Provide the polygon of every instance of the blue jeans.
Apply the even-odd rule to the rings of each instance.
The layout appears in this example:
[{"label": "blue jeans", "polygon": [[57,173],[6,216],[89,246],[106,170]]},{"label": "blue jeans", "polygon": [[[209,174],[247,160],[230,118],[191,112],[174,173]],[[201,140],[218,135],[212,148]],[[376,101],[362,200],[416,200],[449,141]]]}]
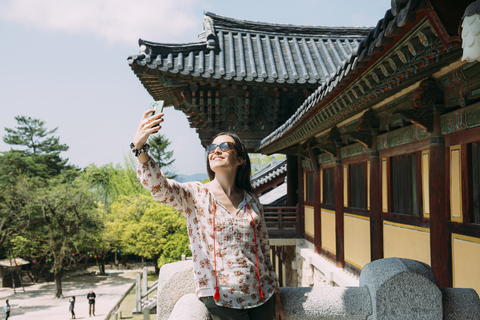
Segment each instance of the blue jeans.
[{"label": "blue jeans", "polygon": [[257,307],[252,308],[248,309],[236,309],[224,307],[216,305],[214,300],[212,296],[208,297],[204,297],[200,298],[209,311],[213,320],[268,320],[273,319],[274,315],[274,301],[273,296],[263,304]]}]

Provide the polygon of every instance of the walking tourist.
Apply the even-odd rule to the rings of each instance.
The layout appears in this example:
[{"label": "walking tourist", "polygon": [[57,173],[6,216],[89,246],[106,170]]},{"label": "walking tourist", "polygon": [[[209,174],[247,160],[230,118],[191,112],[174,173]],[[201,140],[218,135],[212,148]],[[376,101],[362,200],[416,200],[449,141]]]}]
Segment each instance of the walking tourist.
[{"label": "walking tourist", "polygon": [[93,316],[95,316],[95,300],[96,296],[92,288],[89,293],[88,292],[87,297],[89,305],[89,315],[90,317],[93,313]]},{"label": "walking tourist", "polygon": [[70,313],[71,311],[72,319],[75,319],[74,307],[75,303],[75,298],[73,295],[70,300],[69,298],[70,305],[69,308]]},{"label": "walking tourist", "polygon": [[163,122],[163,113],[147,118],[153,110],[147,110],[143,115],[131,146],[132,150],[138,158],[138,166],[137,177],[150,192],[156,201],[172,206],[183,214],[186,219],[193,257],[194,271],[197,297],[203,302],[212,315],[213,320],[231,319],[254,320],[274,319],[281,320],[286,318],[280,301],[278,280],[271,263],[267,232],[262,205],[254,194],[250,179],[251,168],[249,156],[244,145],[236,134],[228,132],[218,134],[207,148],[207,170],[211,181],[205,184],[199,182],[181,183],[166,178],[154,160],[149,157],[147,140],[152,133],[158,131],[161,127],[152,127]]},{"label": "walking tourist", "polygon": [[9,318],[10,314],[11,304],[10,306],[9,301],[10,300],[6,299],[6,303],[4,307],[3,308],[4,313],[5,311],[6,316],[5,320],[7,320]]}]

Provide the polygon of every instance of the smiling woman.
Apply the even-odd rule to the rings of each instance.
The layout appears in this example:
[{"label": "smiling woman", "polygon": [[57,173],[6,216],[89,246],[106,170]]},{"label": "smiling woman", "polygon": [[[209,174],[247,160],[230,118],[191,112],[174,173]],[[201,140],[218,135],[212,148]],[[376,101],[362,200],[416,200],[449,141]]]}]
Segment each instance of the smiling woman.
[{"label": "smiling woman", "polygon": [[272,319],[274,315],[276,319],[286,319],[280,300],[278,281],[270,259],[270,250],[263,209],[258,199],[253,193],[250,178],[251,169],[249,156],[244,145],[235,133],[227,132],[218,134],[207,148],[207,168],[211,181],[205,184],[199,182],[181,183],[168,179],[148,153],[148,136],[162,127],[156,127],[163,122],[163,113],[147,118],[153,110],[147,110],[143,115],[132,145],[132,150],[138,157],[138,166],[137,177],[150,192],[156,201],[169,205],[181,212],[185,217],[192,250],[197,297],[202,301],[210,312],[214,320],[227,319]]}]

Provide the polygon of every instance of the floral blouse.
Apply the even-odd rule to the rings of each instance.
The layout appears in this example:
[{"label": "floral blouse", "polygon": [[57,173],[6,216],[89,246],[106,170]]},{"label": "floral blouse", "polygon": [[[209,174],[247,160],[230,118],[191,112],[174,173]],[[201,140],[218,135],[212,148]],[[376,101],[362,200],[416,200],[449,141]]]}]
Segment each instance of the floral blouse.
[{"label": "floral blouse", "polygon": [[[194,274],[197,297],[203,297],[214,296],[216,283],[214,259],[214,240],[215,244],[217,277],[220,298],[215,301],[217,305],[231,308],[240,309],[256,307],[267,301],[274,293],[279,292],[277,277],[273,269],[270,257],[270,248],[268,242],[268,235],[264,218],[263,208],[256,196],[246,192],[244,200],[236,212],[229,213],[225,207],[220,203],[204,184],[199,182],[179,183],[171,179],[167,179],[154,160],[150,159],[147,163],[138,163],[137,178],[148,189],[156,201],[170,206],[181,212],[185,216],[193,256]],[[260,297],[259,282],[257,275],[257,255],[258,257],[258,268],[261,287],[264,297]],[[213,219],[215,209],[215,236],[213,236]],[[253,229],[252,217],[255,224],[255,234]],[[257,251],[254,240],[255,236],[257,240]]]}]

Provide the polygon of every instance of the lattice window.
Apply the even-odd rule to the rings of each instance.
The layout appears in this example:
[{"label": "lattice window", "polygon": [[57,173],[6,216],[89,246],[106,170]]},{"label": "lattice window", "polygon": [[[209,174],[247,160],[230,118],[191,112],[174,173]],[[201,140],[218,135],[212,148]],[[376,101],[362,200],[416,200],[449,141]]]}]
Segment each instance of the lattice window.
[{"label": "lattice window", "polygon": [[323,178],[323,201],[325,204],[329,204],[334,205],[334,182],[333,177],[334,175],[333,168],[327,168],[329,169],[324,169]]},{"label": "lattice window", "polygon": [[355,208],[366,209],[366,184],[365,163],[359,163],[355,164],[350,164],[349,167],[350,171],[349,172],[349,185],[350,203],[350,207]]},{"label": "lattice window", "polygon": [[417,153],[392,157],[390,161],[391,167],[391,177],[390,181],[391,191],[391,211],[394,213],[408,214],[418,216],[420,215],[418,203],[419,203],[419,192],[417,174],[417,154]]}]

